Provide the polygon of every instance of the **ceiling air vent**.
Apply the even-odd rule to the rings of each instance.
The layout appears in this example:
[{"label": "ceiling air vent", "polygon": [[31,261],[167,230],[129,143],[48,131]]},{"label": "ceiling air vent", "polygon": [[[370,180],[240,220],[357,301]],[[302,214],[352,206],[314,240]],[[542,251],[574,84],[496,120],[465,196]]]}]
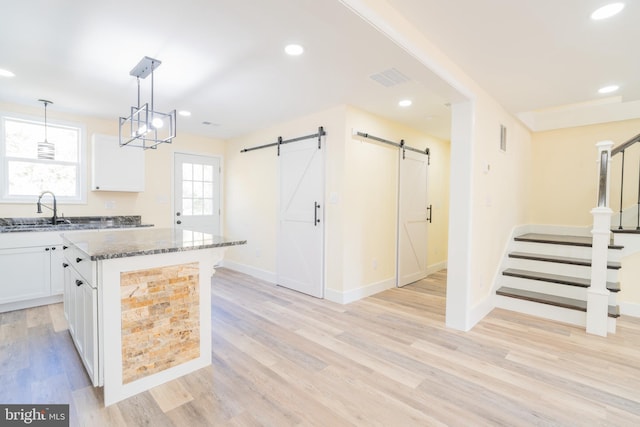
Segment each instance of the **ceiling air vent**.
[{"label": "ceiling air vent", "polygon": [[395,68],[390,68],[390,69],[368,76],[373,80],[377,82],[386,87],[390,87],[404,83],[411,79]]}]

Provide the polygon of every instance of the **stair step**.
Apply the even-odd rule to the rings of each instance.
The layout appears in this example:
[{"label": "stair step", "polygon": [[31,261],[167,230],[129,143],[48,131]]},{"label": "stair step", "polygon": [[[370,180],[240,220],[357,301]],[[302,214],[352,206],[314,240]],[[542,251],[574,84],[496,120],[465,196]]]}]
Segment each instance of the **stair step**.
[{"label": "stair step", "polygon": [[[497,295],[520,299],[575,310],[586,312],[587,308],[587,302],[585,301],[562,297],[535,292],[506,287],[501,287],[496,292]],[[608,306],[608,316],[614,318],[620,317],[619,306]]]},{"label": "stair step", "polygon": [[[548,282],[566,285],[575,286],[586,288],[590,287],[590,279],[578,278],[568,276],[523,270],[515,269],[505,269],[502,274],[508,276],[534,280],[538,280]],[[616,282],[607,282],[607,289],[612,292],[620,292],[620,285]]]},{"label": "stair step", "polygon": [[[547,255],[529,253],[519,252],[513,252],[508,255],[511,258],[525,259],[530,260],[550,262],[574,265],[583,266],[591,266],[591,260],[589,259],[576,258]],[[619,270],[622,265],[618,262],[609,262],[607,266],[608,269]]]},{"label": "stair step", "polygon": [[[580,236],[559,235],[535,233],[526,233],[528,234],[521,235],[514,238],[515,241],[554,244],[575,246],[590,247],[592,246],[592,237]],[[612,241],[609,245],[609,249],[623,249],[622,245],[615,245]]]},{"label": "stair step", "polygon": [[617,227],[610,230],[614,233],[634,234],[640,234],[640,229],[636,228],[637,227],[629,228],[618,229]]}]

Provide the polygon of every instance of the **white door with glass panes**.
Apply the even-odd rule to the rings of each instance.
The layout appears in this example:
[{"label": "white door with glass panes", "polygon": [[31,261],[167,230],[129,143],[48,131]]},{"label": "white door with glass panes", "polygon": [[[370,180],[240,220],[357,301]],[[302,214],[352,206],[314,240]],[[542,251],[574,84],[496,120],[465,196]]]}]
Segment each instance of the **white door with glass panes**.
[{"label": "white door with glass panes", "polygon": [[179,229],[191,230],[219,235],[220,231],[220,158],[190,154],[176,153],[174,159],[174,228]]}]

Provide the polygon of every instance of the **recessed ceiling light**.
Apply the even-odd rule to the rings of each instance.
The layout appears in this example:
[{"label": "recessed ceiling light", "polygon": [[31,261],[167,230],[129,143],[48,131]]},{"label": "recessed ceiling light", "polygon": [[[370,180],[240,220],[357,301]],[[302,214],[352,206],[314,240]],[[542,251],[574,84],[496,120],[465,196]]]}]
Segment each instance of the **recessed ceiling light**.
[{"label": "recessed ceiling light", "polygon": [[296,44],[290,44],[284,47],[284,49],[287,54],[292,56],[296,56],[300,55],[304,52],[304,48],[300,45]]},{"label": "recessed ceiling light", "polygon": [[178,113],[180,116],[187,117],[191,116],[191,112],[189,111],[184,110],[180,110]]},{"label": "recessed ceiling light", "polygon": [[600,20],[609,18],[617,14],[625,8],[625,4],[621,2],[615,2],[617,3],[612,3],[601,7],[594,11],[591,15],[591,19],[596,20]]},{"label": "recessed ceiling light", "polygon": [[14,77],[15,75],[14,73],[8,70],[4,69],[0,69],[0,77]]},{"label": "recessed ceiling light", "polygon": [[408,107],[412,105],[412,101],[408,99],[403,100],[399,101],[398,105],[401,107]]},{"label": "recessed ceiling light", "polygon": [[606,94],[614,92],[618,90],[620,86],[616,85],[610,85],[601,88],[597,91],[601,94]]}]

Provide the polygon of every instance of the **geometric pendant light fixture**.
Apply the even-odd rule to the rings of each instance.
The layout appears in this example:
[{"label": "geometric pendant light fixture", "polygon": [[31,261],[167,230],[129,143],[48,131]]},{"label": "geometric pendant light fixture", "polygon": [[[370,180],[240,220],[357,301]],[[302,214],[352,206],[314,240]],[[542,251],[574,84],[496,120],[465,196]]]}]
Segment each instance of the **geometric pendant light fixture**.
[{"label": "geometric pendant light fixture", "polygon": [[[137,105],[130,108],[130,114],[126,117],[119,117],[119,146],[139,147],[145,149],[156,149],[159,144],[166,143],[171,143],[176,134],[176,110],[166,113],[156,111],[154,104],[154,71],[162,62],[146,56],[131,70],[130,75],[137,78]],[[140,80],[150,76],[151,84],[150,101],[141,105],[140,86]]]}]

